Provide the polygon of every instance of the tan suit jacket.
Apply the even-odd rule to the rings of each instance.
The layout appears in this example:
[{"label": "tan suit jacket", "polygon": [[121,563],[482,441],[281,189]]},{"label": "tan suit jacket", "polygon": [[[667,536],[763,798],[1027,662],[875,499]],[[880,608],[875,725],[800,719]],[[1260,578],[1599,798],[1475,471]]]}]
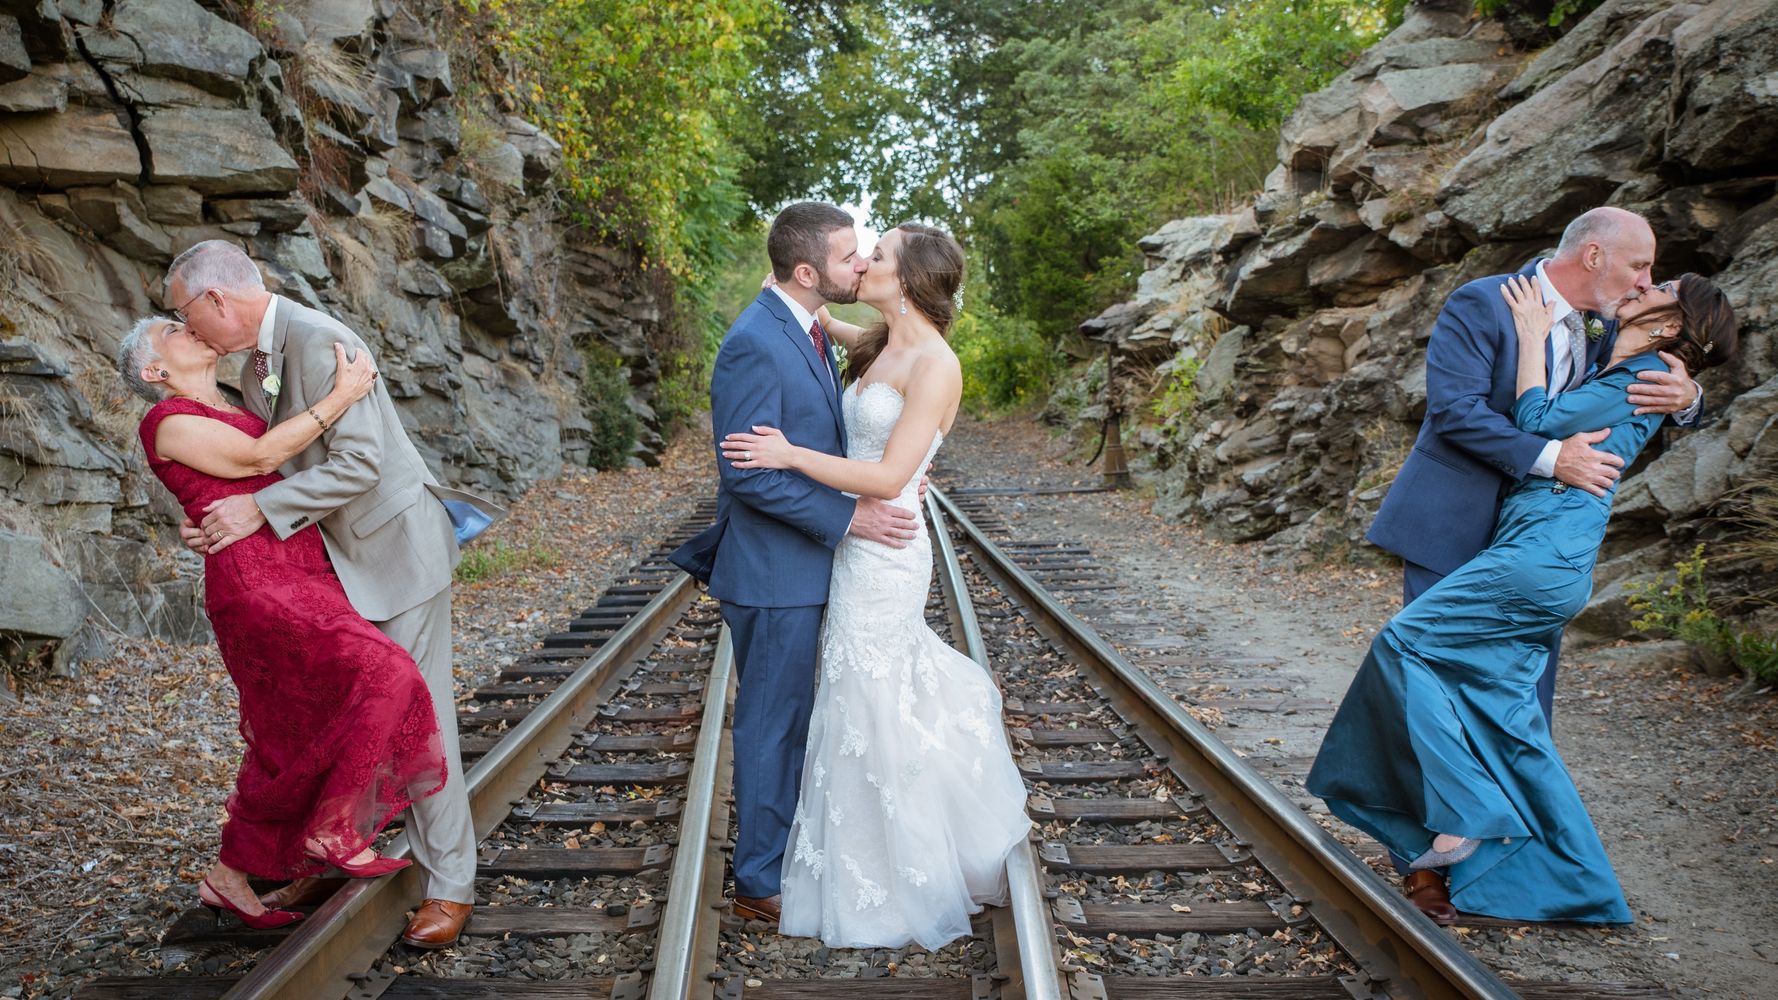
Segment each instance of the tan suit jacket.
[{"label": "tan suit jacket", "polygon": [[[425,602],[448,587],[460,554],[443,500],[464,500],[499,518],[505,510],[480,497],[439,485],[408,437],[384,383],[380,381],[372,393],[351,406],[333,426],[283,466],[284,481],[257,491],[254,499],[281,540],[312,523],[319,524],[333,565],[353,606],[370,621],[386,621]],[[282,381],[276,398],[267,395],[248,355],[241,381],[245,403],[271,425],[303,412],[331,390],[337,373],[332,343],[345,343],[349,358],[369,349],[353,331],[325,314],[276,295],[269,308],[275,309],[267,367]]]}]

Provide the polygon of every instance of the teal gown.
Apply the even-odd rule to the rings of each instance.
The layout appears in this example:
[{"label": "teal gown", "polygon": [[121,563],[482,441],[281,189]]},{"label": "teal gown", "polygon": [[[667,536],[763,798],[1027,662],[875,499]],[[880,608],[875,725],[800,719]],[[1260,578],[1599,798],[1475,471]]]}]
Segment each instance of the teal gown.
[{"label": "teal gown", "polygon": [[[1590,598],[1594,565],[1613,500],[1536,476],[1514,488],[1504,501],[1490,546],[1404,608],[1380,631],[1328,730],[1307,784],[1343,820],[1371,834],[1399,856],[1413,858],[1430,848],[1435,832],[1482,839],[1471,857],[1448,869],[1453,903],[1462,911],[1517,920],[1621,924],[1633,919],[1600,840],[1556,747],[1535,693],[1553,641]],[[1666,418],[1659,414],[1633,415],[1625,393],[1638,372],[1666,367],[1650,354],[1637,355],[1554,399],[1540,387],[1520,396],[1512,416],[1519,429],[1552,439],[1609,427],[1611,434],[1595,447],[1631,463]]]}]

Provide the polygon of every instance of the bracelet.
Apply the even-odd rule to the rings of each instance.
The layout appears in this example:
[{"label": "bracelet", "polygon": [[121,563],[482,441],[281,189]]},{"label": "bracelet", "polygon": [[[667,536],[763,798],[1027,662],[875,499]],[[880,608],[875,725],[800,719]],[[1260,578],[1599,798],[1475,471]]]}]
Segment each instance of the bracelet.
[{"label": "bracelet", "polygon": [[313,417],[320,426],[323,432],[329,430],[329,426],[311,406],[307,411],[310,416]]}]

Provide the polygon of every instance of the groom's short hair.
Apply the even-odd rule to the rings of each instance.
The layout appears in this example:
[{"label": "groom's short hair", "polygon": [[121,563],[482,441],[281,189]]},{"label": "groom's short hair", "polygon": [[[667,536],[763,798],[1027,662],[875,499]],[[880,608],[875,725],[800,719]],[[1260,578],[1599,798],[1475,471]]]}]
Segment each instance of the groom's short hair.
[{"label": "groom's short hair", "polygon": [[773,221],[768,234],[767,248],[774,275],[781,282],[789,281],[797,263],[808,263],[820,272],[824,267],[829,251],[829,236],[835,230],[852,228],[854,224],[850,215],[831,203],[810,201],[795,203],[781,210]]},{"label": "groom's short hair", "polygon": [[164,287],[170,290],[175,283],[183,282],[187,292],[215,288],[231,291],[264,290],[263,278],[258,267],[243,249],[225,240],[213,239],[199,242],[178,255],[168,267]]}]

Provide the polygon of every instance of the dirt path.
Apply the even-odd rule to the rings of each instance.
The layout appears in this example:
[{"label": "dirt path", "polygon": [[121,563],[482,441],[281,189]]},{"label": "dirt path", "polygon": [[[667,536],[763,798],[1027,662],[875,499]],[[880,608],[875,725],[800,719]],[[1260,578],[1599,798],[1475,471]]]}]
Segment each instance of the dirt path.
[{"label": "dirt path", "polygon": [[[1778,998],[1778,899],[1778,698],[1726,704],[1734,685],[1704,680],[1662,645],[1641,644],[1572,654],[1564,659],[1557,708],[1558,742],[1609,850],[1638,920],[1635,926],[1610,930],[1486,927],[1453,930],[1480,958],[1509,978],[1656,981],[1686,997]],[[1399,575],[1387,566],[1274,567],[1261,557],[1259,544],[1218,544],[1194,528],[1159,521],[1150,514],[1151,498],[1141,492],[1010,496],[989,501],[1020,536],[1081,539],[1124,585],[1120,595],[1077,606],[1086,617],[1297,801],[1384,871],[1386,861],[1300,787],[1327,723],[1375,631],[1399,605]],[[964,422],[949,437],[937,471],[940,484],[971,487],[1093,485],[1097,475],[1059,460],[1065,447],[1029,421]],[[1133,622],[1170,622],[1163,637]]]}]

